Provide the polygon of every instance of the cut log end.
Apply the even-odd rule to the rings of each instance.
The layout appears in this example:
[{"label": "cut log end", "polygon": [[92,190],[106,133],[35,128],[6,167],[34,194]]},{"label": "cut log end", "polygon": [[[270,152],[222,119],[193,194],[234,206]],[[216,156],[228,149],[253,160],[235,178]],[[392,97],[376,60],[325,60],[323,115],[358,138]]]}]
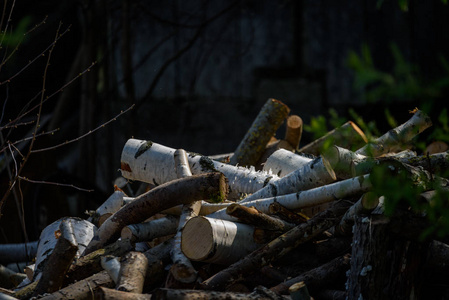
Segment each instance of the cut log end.
[{"label": "cut log end", "polygon": [[214,250],[213,237],[213,230],[209,222],[204,218],[193,218],[188,221],[190,226],[184,227],[182,235],[181,245],[183,253],[190,259],[196,261],[200,261],[205,259],[209,257]]}]

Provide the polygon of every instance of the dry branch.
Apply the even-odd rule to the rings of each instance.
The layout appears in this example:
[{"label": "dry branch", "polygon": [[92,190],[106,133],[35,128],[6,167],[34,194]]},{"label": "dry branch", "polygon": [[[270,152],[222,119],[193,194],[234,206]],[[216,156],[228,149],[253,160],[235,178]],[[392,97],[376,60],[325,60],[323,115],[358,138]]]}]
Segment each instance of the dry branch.
[{"label": "dry branch", "polygon": [[269,230],[285,231],[289,230],[295,226],[294,224],[290,223],[278,218],[273,217],[258,211],[253,207],[248,207],[235,203],[227,207],[226,212],[229,215],[237,218],[241,222],[245,223],[250,224],[258,228]]},{"label": "dry branch", "polygon": [[298,276],[288,280],[276,286],[271,288],[271,290],[279,294],[286,294],[289,292],[289,288],[293,285],[300,282],[304,282],[307,286],[309,291],[312,295],[317,292],[326,287],[329,282],[333,282],[339,278],[344,278],[346,272],[349,268],[350,258],[349,254],[339,257],[338,257],[327,263],[321,266],[308,271]]},{"label": "dry branch", "polygon": [[226,197],[228,188],[225,177],[220,173],[209,173],[211,174],[198,175],[180,179],[171,182],[157,187],[137,197],[134,201],[123,207],[108,219],[105,222],[98,230],[85,250],[85,254],[90,253],[117,239],[122,228],[127,225],[141,222],[147,219],[153,215],[165,209],[181,204],[191,203],[191,202],[202,199],[211,199],[221,201]]},{"label": "dry branch", "polygon": [[368,141],[365,135],[361,129],[357,125],[351,121],[349,121],[337,128],[329,132],[320,138],[302,147],[298,152],[312,154],[316,156],[320,155],[323,149],[331,145],[337,145],[341,147],[350,149],[353,148],[357,149],[365,145]]},{"label": "dry branch", "polygon": [[238,164],[244,166],[254,166],[265,151],[265,147],[273,135],[289,114],[290,110],[285,104],[280,101],[273,99],[268,99],[260,111],[253,123],[235,151],[233,156],[230,159],[230,164],[234,165]]},{"label": "dry branch", "polygon": [[250,273],[256,271],[256,269],[264,266],[285,255],[298,246],[312,239],[326,230],[338,223],[341,217],[349,207],[347,201],[339,201],[330,208],[325,211],[318,214],[306,222],[295,227],[271,242],[248,255],[239,261],[235,263],[206,280],[201,285],[201,289],[216,290],[222,290],[230,283],[234,281],[241,276],[245,276]]},{"label": "dry branch", "polygon": [[356,151],[356,153],[368,156],[377,157],[383,154],[401,151],[405,145],[411,141],[411,139],[432,125],[430,118],[425,113],[419,110],[414,112],[412,117],[408,121],[393,129],[392,129],[380,137],[375,140],[370,142],[363,147]]}]

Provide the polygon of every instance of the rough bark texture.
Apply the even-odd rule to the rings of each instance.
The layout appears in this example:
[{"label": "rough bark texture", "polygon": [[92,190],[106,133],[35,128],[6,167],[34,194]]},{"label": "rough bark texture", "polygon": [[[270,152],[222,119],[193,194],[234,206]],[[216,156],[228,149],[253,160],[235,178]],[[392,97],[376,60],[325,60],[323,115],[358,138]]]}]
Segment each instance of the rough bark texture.
[{"label": "rough bark texture", "polygon": [[95,299],[98,300],[146,300],[155,299],[149,294],[142,294],[126,292],[116,290],[108,288],[103,287],[99,287],[95,292]]},{"label": "rough bark texture", "polygon": [[120,291],[135,293],[142,293],[146,274],[148,266],[148,261],[143,253],[133,251],[128,253],[122,258],[120,271],[119,278],[116,289]]},{"label": "rough bark texture", "polygon": [[394,237],[389,234],[391,231],[391,225],[387,217],[380,215],[373,215],[369,217],[357,217],[356,219],[353,240],[351,267],[347,283],[348,299],[399,299],[420,299],[421,288],[423,281],[422,272],[428,244]]},{"label": "rough bark texture", "polygon": [[281,296],[274,295],[269,293],[269,291],[262,290],[262,288],[256,289],[256,291],[252,293],[223,292],[213,291],[196,290],[176,289],[172,289],[160,288],[155,291],[152,299],[164,300],[162,299],[171,300],[186,300],[190,299],[203,300],[243,300],[247,299],[268,300],[272,300],[291,299]]},{"label": "rough bark texture", "polygon": [[248,207],[237,204],[232,204],[226,208],[226,213],[236,218],[240,221],[244,223],[250,224],[258,228],[269,230],[287,231],[295,226],[294,224],[290,223],[278,218],[273,217],[258,211],[253,207]]},{"label": "rough bark texture", "polygon": [[69,270],[65,279],[64,286],[83,279],[90,276],[103,270],[101,263],[101,257],[109,255],[120,257],[124,254],[133,249],[133,245],[131,244],[129,240],[123,239],[115,242],[103,248],[97,250],[76,260],[76,263],[71,266]]},{"label": "rough bark texture", "polygon": [[297,246],[310,240],[336,224],[347,209],[349,205],[346,201],[341,201],[336,203],[329,209],[317,215],[306,222],[297,226],[266,245],[248,255],[244,258],[206,280],[201,285],[202,289],[217,290],[223,290],[227,284],[231,283],[241,276],[245,276],[249,273],[255,271],[256,269],[268,264],[272,261],[285,255]]},{"label": "rough bark texture", "polygon": [[358,149],[366,144],[368,141],[365,135],[361,129],[357,125],[351,121],[349,121],[337,128],[329,132],[323,136],[304,146],[297,151],[301,152],[315,155],[317,156],[321,154],[322,150],[332,145],[337,145],[344,148],[353,149]]},{"label": "rough bark texture", "polygon": [[337,258],[321,266],[314,269],[308,271],[294,278],[288,280],[276,286],[271,288],[271,290],[279,294],[286,294],[289,292],[289,288],[294,284],[301,282],[304,282],[307,286],[309,291],[312,295],[325,287],[329,283],[344,277],[346,272],[349,268],[350,256],[346,255]]},{"label": "rough bark texture", "polygon": [[105,270],[101,272],[87,278],[77,282],[62,289],[51,294],[50,294],[38,299],[49,300],[65,299],[88,300],[94,298],[94,292],[97,288],[101,286],[111,288],[113,288],[115,284],[111,278]]},{"label": "rough bark texture", "polygon": [[279,127],[284,121],[289,114],[290,110],[285,104],[280,101],[273,99],[269,99],[262,108],[248,131],[238,146],[230,160],[230,164],[234,165],[238,164],[244,166],[254,166],[262,155],[265,150],[266,145]]},{"label": "rough bark texture", "polygon": [[163,210],[180,204],[184,204],[203,199],[211,199],[214,201],[221,201],[226,197],[228,189],[225,177],[220,173],[209,173],[211,174],[198,175],[180,179],[171,182],[157,187],[139,196],[132,202],[122,208],[107,220],[98,230],[86,249],[85,254],[91,253],[118,238],[122,228],[127,225],[142,222],[157,213]]}]

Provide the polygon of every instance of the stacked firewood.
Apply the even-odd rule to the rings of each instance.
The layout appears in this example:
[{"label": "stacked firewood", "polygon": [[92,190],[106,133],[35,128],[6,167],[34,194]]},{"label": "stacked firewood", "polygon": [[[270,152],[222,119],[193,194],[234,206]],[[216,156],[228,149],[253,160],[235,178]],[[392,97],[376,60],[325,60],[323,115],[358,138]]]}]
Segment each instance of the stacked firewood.
[{"label": "stacked firewood", "polygon": [[[129,139],[124,146],[121,159],[121,173],[125,180],[142,183],[138,192],[117,187],[110,197],[86,219],[66,217],[51,224],[43,230],[38,242],[25,245],[3,245],[0,249],[0,263],[17,262],[34,255],[34,264],[26,267],[26,275],[6,269],[1,281],[4,298],[79,299],[312,299],[428,299],[446,292],[445,288],[435,288],[448,280],[449,250],[446,237],[423,233],[432,226],[423,211],[416,212],[407,205],[399,205],[392,215],[384,213],[387,199],[377,189],[379,178],[373,175],[376,168],[385,167],[391,174],[408,178],[410,183],[423,189],[419,201],[431,201],[436,191],[446,191],[449,186],[446,176],[449,162],[447,151],[419,156],[411,150],[413,138],[432,125],[427,115],[419,110],[413,111],[410,119],[378,138],[368,141],[363,132],[351,121],[298,150],[302,132],[302,121],[299,116],[291,115],[288,106],[277,100],[269,99],[233,154],[206,156],[171,148],[152,141]],[[286,136],[279,141],[273,136],[286,119]]]}]

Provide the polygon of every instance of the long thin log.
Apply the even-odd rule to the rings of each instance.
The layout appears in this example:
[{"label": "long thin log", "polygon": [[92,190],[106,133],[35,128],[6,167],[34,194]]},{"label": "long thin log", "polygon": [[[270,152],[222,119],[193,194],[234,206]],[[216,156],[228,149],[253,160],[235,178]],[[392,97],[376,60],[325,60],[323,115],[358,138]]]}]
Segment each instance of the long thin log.
[{"label": "long thin log", "polygon": [[5,244],[0,244],[0,264],[4,264],[20,262],[30,261],[36,256],[37,250],[38,241],[35,241],[27,243]]},{"label": "long thin log", "polygon": [[311,161],[313,159],[300,155],[296,154],[291,151],[284,149],[279,149],[270,155],[263,166],[263,170],[275,174],[280,177],[283,177],[292,172],[302,167]]},{"label": "long thin log", "polygon": [[122,291],[134,293],[142,293],[146,274],[148,266],[148,261],[146,257],[143,253],[133,251],[128,253],[122,258],[121,262],[121,266],[119,275],[119,279],[116,288],[117,290]]},{"label": "long thin log", "polygon": [[[201,201],[197,201],[183,205],[176,234],[173,238],[174,240],[174,244],[171,253],[173,264],[170,270],[171,275],[173,276],[174,280],[184,283],[192,283],[196,281],[198,274],[188,258],[184,254],[181,249],[181,239],[182,231],[187,221],[193,217],[198,216],[201,206]],[[192,176],[189,165],[186,152],[182,149],[175,150],[174,156],[176,171],[178,178],[184,178]]]},{"label": "long thin log", "polygon": [[35,296],[54,292],[60,289],[62,286],[65,275],[69,269],[78,251],[78,244],[74,236],[73,227],[69,224],[69,220],[62,220],[58,232],[59,236],[56,244],[51,254],[46,262],[39,282],[34,292]]},{"label": "long thin log", "polygon": [[[249,207],[254,206],[259,211],[265,213],[269,213],[269,208],[272,203],[277,202],[286,208],[294,210],[319,205],[325,203],[331,202],[337,199],[345,199],[359,195],[366,192],[372,188],[369,175],[365,175],[345,180],[308,190],[299,192],[297,193],[262,199],[254,200],[239,204]],[[225,208],[207,216],[208,217],[235,221],[236,219],[228,215]]]},{"label": "long thin log", "polygon": [[268,100],[261,109],[258,115],[247,132],[235,151],[233,156],[230,159],[230,164],[234,165],[238,164],[244,166],[254,166],[262,155],[268,142],[289,114],[290,110],[287,105],[278,100],[272,99],[268,99]]},{"label": "long thin log", "polygon": [[329,162],[322,156],[311,161],[307,164],[276,181],[268,183],[265,187],[243,199],[240,203],[244,203],[252,200],[264,198],[273,197],[310,189],[330,183],[336,180],[336,176]]},{"label": "long thin log", "polygon": [[175,234],[177,230],[179,222],[179,218],[174,216],[169,215],[156,219],[146,222],[136,224],[132,224],[124,227],[121,232],[121,239],[128,239],[133,242],[139,242],[150,241],[155,238]]},{"label": "long thin log", "polygon": [[[204,216],[210,214],[219,210],[225,208],[231,204],[231,203],[235,203],[235,201],[226,200],[220,203],[211,203],[201,200],[201,206],[199,214]],[[181,215],[182,211],[182,205],[180,205],[161,211],[161,214],[165,214],[178,216]]]},{"label": "long thin log", "polygon": [[413,137],[433,125],[430,119],[422,110],[417,110],[409,120],[397,127],[390,130],[380,137],[375,140],[370,142],[363,147],[356,151],[356,153],[368,156],[377,157],[383,154],[402,150],[403,146],[409,142]]},{"label": "long thin log", "polygon": [[112,216],[106,220],[104,224],[100,227],[85,250],[85,254],[90,253],[117,239],[123,227],[130,224],[142,222],[156,213],[168,208],[181,204],[191,203],[191,202],[202,199],[212,199],[217,202],[222,201],[227,195],[228,188],[225,177],[220,173],[209,173],[211,174],[198,175],[180,179],[171,182],[157,187],[137,197],[134,201],[123,207]]},{"label": "long thin log", "polygon": [[[173,157],[175,149],[161,145],[151,141],[133,139],[129,139],[124,146],[121,157],[121,172],[123,177],[132,180],[137,180],[157,185],[162,184],[177,179]],[[238,167],[213,160],[206,156],[202,156],[194,153],[189,153],[188,159],[190,168],[193,175],[208,173],[217,171],[222,173],[229,179],[230,190],[234,193],[252,193],[263,187],[270,181],[279,179],[277,176],[263,172],[257,171],[253,168],[248,168]]]},{"label": "long thin log", "polygon": [[237,218],[240,221],[244,223],[250,224],[258,228],[269,230],[288,231],[296,225],[287,222],[281,219],[273,217],[258,211],[253,207],[248,207],[235,203],[227,207],[226,212],[227,214]]},{"label": "long thin log", "polygon": [[87,255],[81,257],[76,260],[75,264],[72,265],[66,275],[64,286],[66,286],[76,281],[79,281],[103,270],[101,263],[101,258],[104,256],[115,256],[119,257],[130,251],[134,248],[130,241],[126,239],[121,239],[103,248],[97,250]]},{"label": "long thin log", "polygon": [[325,288],[328,283],[334,281],[339,278],[344,278],[346,272],[349,268],[350,259],[350,255],[345,255],[336,258],[329,262],[321,266],[308,271],[298,276],[281,283],[276,286],[271,288],[271,290],[279,294],[288,294],[289,289],[292,285],[300,282],[304,282],[307,286],[309,290],[309,292],[313,295],[315,291],[319,291],[320,289]]},{"label": "long thin log", "polygon": [[216,290],[223,290],[227,285],[241,276],[245,276],[259,268],[266,265],[279,258],[285,255],[298,246],[314,238],[339,222],[342,215],[346,212],[349,204],[345,201],[339,201],[327,210],[318,214],[306,222],[295,227],[271,242],[248,255],[239,261],[235,263],[201,283],[201,289]]},{"label": "long thin log", "polygon": [[183,230],[181,245],[183,253],[190,259],[194,261],[198,261],[209,262],[217,264],[230,264],[238,260],[261,246],[253,240],[254,227],[246,224],[230,222],[225,220],[213,219],[200,216],[191,219],[187,222]]},{"label": "long thin log", "polygon": [[77,282],[51,294],[50,294],[38,299],[49,300],[64,300],[68,299],[87,300],[94,298],[94,291],[100,286],[109,288],[113,288],[115,284],[111,277],[108,275],[107,271],[102,271],[82,280]]},{"label": "long thin log", "polygon": [[99,286],[95,291],[95,298],[93,299],[100,300],[147,300],[154,299],[151,294],[143,294],[126,292],[108,288]]},{"label": "long thin log", "polygon": [[259,291],[260,290],[250,293],[226,292],[211,291],[197,290],[179,289],[175,289],[159,288],[154,291],[152,299],[161,300],[180,300],[184,299],[209,300],[246,300],[244,299],[253,300],[276,300],[291,299],[286,297],[280,296],[267,295],[267,292]]},{"label": "long thin log", "polygon": [[299,149],[298,152],[312,154],[316,156],[320,155],[323,149],[328,147],[332,145],[337,145],[344,148],[353,148],[357,149],[365,145],[368,141],[365,135],[361,129],[352,121],[349,121],[339,127],[334,129],[323,136],[308,144]]},{"label": "long thin log", "polygon": [[0,287],[10,289],[14,288],[19,284],[26,278],[26,274],[17,273],[6,267],[2,265],[0,265]]}]

